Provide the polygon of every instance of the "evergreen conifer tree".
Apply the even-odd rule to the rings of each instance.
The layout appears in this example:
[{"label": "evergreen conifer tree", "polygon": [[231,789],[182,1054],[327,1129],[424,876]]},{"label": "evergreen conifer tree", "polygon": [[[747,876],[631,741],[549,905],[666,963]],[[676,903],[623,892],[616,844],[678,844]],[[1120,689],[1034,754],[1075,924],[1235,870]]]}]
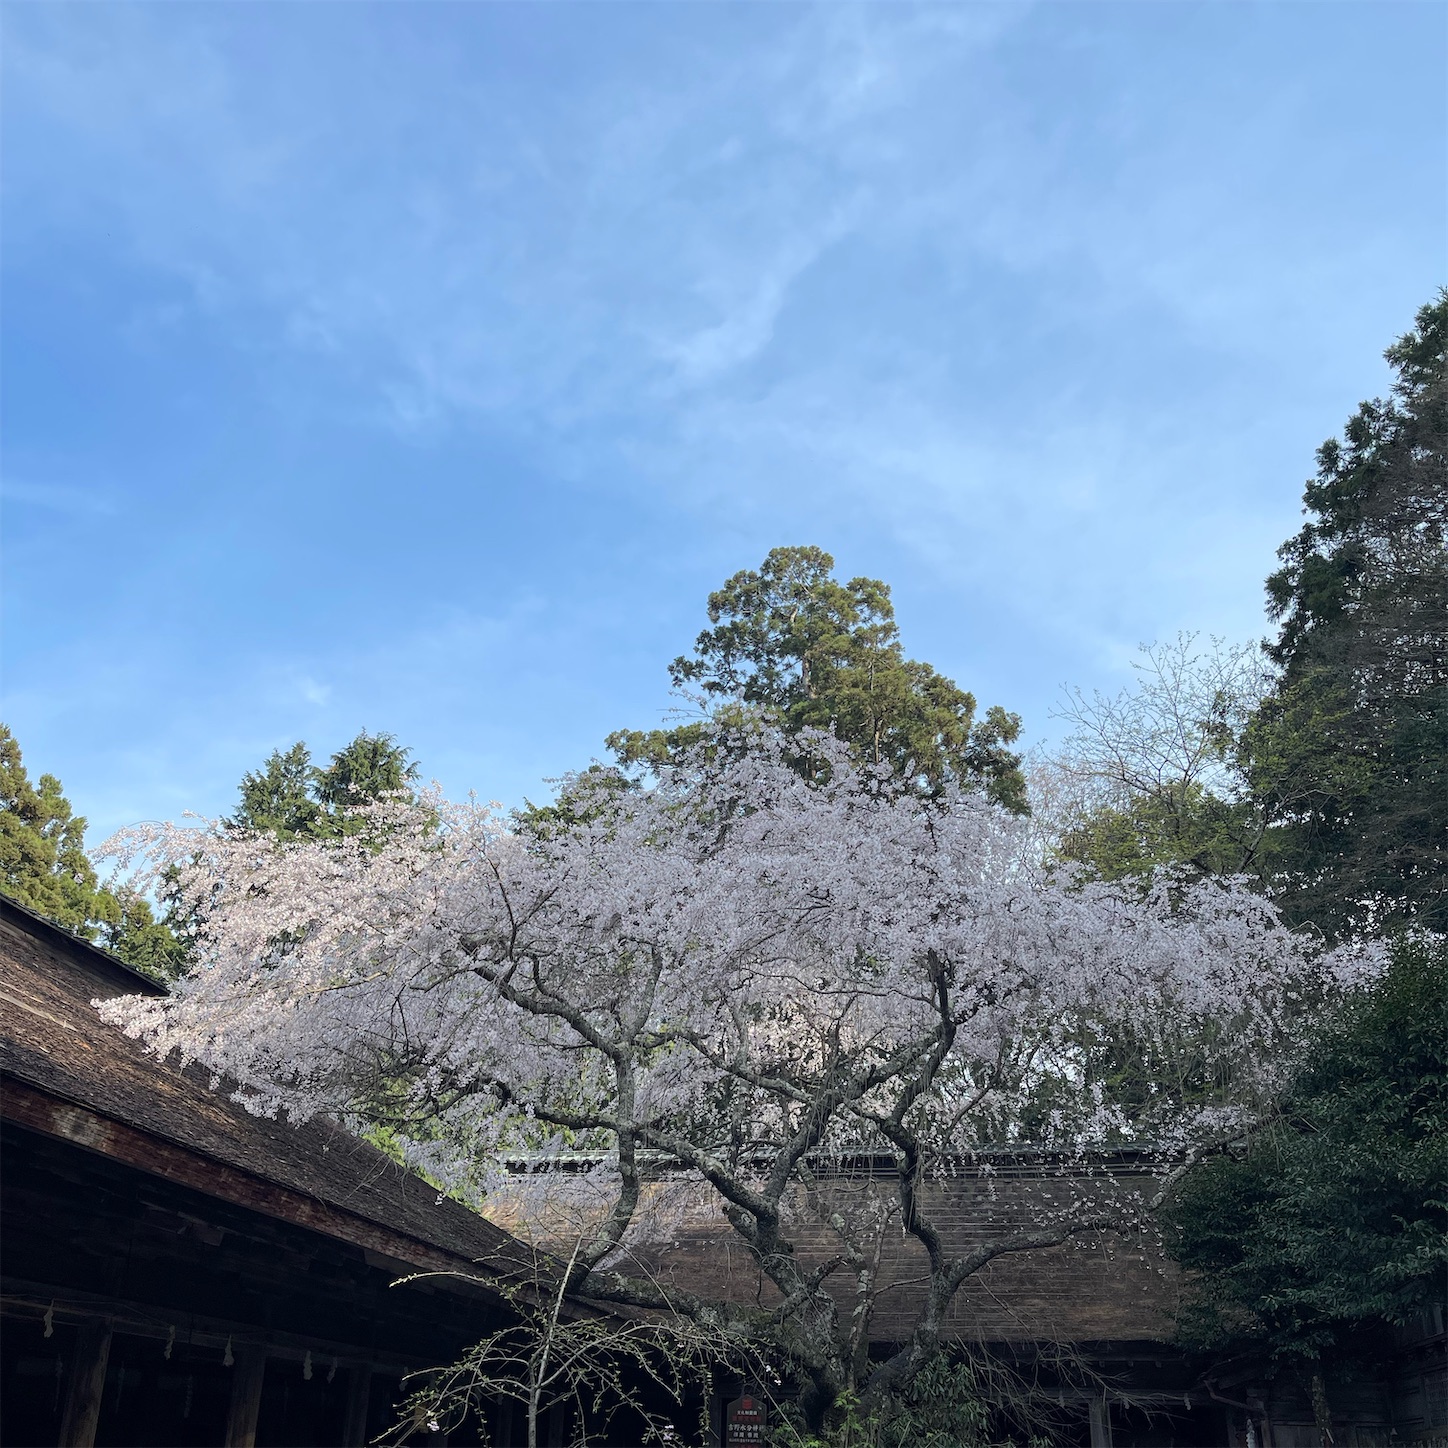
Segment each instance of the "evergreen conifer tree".
[{"label": "evergreen conifer tree", "polygon": [[[875,579],[836,580],[832,555],[814,546],[772,549],[760,569],[737,572],[707,599],[710,627],[698,635],[692,656],[680,656],[669,667],[676,688],[697,690],[724,712],[740,707],[766,712],[790,735],[810,726],[835,733],[862,762],[887,765],[922,793],[937,794],[949,784],[978,787],[1016,812],[1026,808],[1020,756],[1009,749],[1020,733],[1020,718],[996,705],[977,718],[977,699],[931,666],[904,656],[888,585]],[[616,731],[607,741],[622,763],[660,761],[698,741],[700,725],[685,725],[668,730]]]},{"label": "evergreen conifer tree", "polygon": [[326,767],[314,767],[308,747],[301,740],[285,751],[275,750],[258,771],[245,773],[240,785],[240,804],[227,823],[241,832],[273,833],[283,842],[305,839],[325,839],[353,833],[360,827],[360,808],[391,795],[408,791],[419,773],[408,749],[399,745],[391,734],[362,732],[332,756]]},{"label": "evergreen conifer tree", "polygon": [[103,889],[85,849],[86,818],[75,815],[58,778],[46,772],[33,784],[12,730],[0,723],[0,886],[11,898],[81,938],[102,945],[133,966],[161,979],[178,973],[186,952],[167,922],[157,920],[148,901],[134,892]]},{"label": "evergreen conifer tree", "polygon": [[1410,921],[1441,932],[1448,929],[1448,290],[1419,311],[1414,328],[1385,353],[1396,374],[1390,399],[1363,403],[1344,431],[1319,449],[1317,475],[1304,492],[1307,525],[1279,551],[1283,566],[1268,580],[1269,605],[1280,629],[1268,652],[1281,672],[1277,686],[1258,711],[1243,743],[1248,784],[1275,822],[1277,889],[1292,917],[1336,934],[1365,927],[1382,929]]}]

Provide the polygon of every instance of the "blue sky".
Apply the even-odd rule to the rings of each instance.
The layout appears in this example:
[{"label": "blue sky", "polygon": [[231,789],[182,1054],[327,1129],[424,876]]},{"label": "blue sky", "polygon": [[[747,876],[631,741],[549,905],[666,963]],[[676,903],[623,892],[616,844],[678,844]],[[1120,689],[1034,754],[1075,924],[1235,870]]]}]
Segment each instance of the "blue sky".
[{"label": "blue sky", "polygon": [[1115,688],[1137,643],[1190,628],[1246,639],[1264,632],[1261,582],[1297,517],[1314,447],[1388,378],[1380,353],[1445,278],[1447,7],[1376,2],[1312,5],[291,4],[9,5],[3,46],[4,710],[33,770],[54,770],[99,835],[134,820],[230,808],[240,772],[299,737],[325,754],[363,727],[393,730],[447,788],[515,802],[596,753],[610,728],[653,723],[669,705],[665,665],[701,628],[707,591],[778,543],[819,543],[843,572],[891,582],[907,647],[1048,739],[1061,683]]}]

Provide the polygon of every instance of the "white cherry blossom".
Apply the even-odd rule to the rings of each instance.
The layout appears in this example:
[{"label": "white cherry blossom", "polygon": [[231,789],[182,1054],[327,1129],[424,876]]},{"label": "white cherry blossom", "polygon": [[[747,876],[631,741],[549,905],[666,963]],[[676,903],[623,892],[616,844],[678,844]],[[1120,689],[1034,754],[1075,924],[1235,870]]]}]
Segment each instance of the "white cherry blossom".
[{"label": "white cherry blossom", "polygon": [[[628,1243],[669,1229],[647,1219],[671,1194],[644,1190],[644,1176],[664,1172],[688,1198],[719,1209],[778,1291],[769,1310],[669,1295],[673,1305],[775,1342],[819,1406],[850,1385],[881,1393],[929,1356],[959,1284],[993,1257],[1143,1220],[1169,1179],[1267,1111],[1303,1017],[1379,968],[1370,951],[1328,953],[1282,926],[1270,905],[1235,881],[1159,882],[1149,891],[1077,880],[1048,868],[1029,823],[966,795],[927,803],[852,764],[829,737],[810,737],[813,782],[797,769],[801,741],[764,737],[744,748],[726,737],[644,789],[598,769],[566,781],[571,817],[524,828],[473,802],[451,803],[435,792],[374,810],[369,831],[352,839],[285,846],[226,828],[145,827],[111,842],[124,864],[172,870],[182,909],[195,920],[200,961],[167,998],[127,998],[99,1008],[131,1035],[229,1078],[252,1111],[392,1124],[430,1173],[481,1200],[502,1188],[510,1161],[584,1152],[592,1159],[593,1237],[575,1257],[573,1288],[602,1299],[658,1306],[659,1284],[629,1270]],[[1152,1194],[1090,1189],[1084,1169],[1043,1202],[1036,1229],[955,1256],[923,1207],[918,1185],[976,1147],[1015,1143],[1082,1155],[1116,1142],[1150,1151],[1160,1167]],[[871,1239],[887,1220],[917,1238],[929,1263],[915,1335],[888,1364],[862,1365],[859,1314],[842,1313],[830,1288],[870,1297]],[[846,1211],[805,1190],[835,1155],[883,1153],[897,1164],[894,1206]],[[791,1250],[792,1232],[811,1214],[839,1237],[838,1261],[810,1268]],[[1143,1092],[1116,1091],[1095,1064],[1110,1051],[1134,1053],[1156,1073]]]}]

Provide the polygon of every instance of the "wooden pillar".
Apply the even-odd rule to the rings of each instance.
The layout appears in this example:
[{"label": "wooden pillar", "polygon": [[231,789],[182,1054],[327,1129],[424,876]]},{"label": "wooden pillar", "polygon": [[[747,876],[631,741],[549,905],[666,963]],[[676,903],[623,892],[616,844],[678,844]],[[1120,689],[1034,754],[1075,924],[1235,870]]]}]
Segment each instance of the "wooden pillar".
[{"label": "wooden pillar", "polygon": [[367,1441],[367,1423],[370,1398],[371,1370],[366,1364],[359,1364],[350,1369],[343,1441],[347,1448],[365,1448]]},{"label": "wooden pillar", "polygon": [[226,1448],[254,1448],[265,1368],[265,1352],[263,1347],[242,1347],[237,1353],[233,1373],[232,1392],[225,1440]]},{"label": "wooden pillar", "polygon": [[566,1438],[569,1410],[569,1405],[565,1402],[559,1401],[552,1404],[548,1410],[546,1428],[548,1448],[563,1448]]},{"label": "wooden pillar", "polygon": [[492,1425],[493,1433],[493,1442],[500,1448],[513,1448],[516,1441],[514,1432],[515,1404],[511,1398],[504,1398],[494,1404]]},{"label": "wooden pillar", "polygon": [[1108,1402],[1104,1394],[1092,1399],[1089,1410],[1090,1418],[1090,1448],[1112,1448],[1112,1435]]},{"label": "wooden pillar", "polygon": [[111,1337],[110,1325],[104,1321],[84,1325],[78,1333],[75,1359],[70,1377],[59,1442],[62,1448],[93,1448],[105,1383]]}]

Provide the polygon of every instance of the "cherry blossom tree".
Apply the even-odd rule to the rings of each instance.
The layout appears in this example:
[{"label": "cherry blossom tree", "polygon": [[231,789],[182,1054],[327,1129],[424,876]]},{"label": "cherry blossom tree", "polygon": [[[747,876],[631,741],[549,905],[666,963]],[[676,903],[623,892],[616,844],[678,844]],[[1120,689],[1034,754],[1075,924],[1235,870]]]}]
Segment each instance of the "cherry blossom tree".
[{"label": "cherry blossom tree", "polygon": [[[1050,865],[1028,821],[959,792],[928,802],[851,759],[829,735],[716,740],[644,788],[599,768],[566,781],[568,809],[525,829],[475,802],[449,803],[435,791],[375,808],[368,830],[346,839],[288,844],[226,828],[146,827],[112,843],[123,860],[174,869],[199,939],[200,965],[166,997],[103,1004],[104,1015],[159,1053],[177,1053],[231,1079],[250,1110],[390,1125],[435,1178],[484,1199],[505,1184],[509,1160],[593,1153],[589,1188],[604,1195],[568,1270],[569,1290],[601,1301],[680,1312],[776,1354],[800,1386],[805,1417],[818,1426],[847,1394],[882,1403],[939,1355],[950,1305],[965,1282],[996,1258],[1141,1224],[1183,1172],[1263,1119],[1304,1013],[1379,969],[1370,951],[1326,951],[1283,927],[1269,904],[1232,881],[1088,882]],[[1110,1184],[1055,1193],[1027,1227],[957,1251],[932,1213],[926,1185],[963,1151],[1029,1141],[1067,1155],[1132,1142],[1156,1163],[1147,1187]],[[632,1268],[631,1243],[658,1232],[666,1198],[647,1185],[662,1172],[722,1216],[773,1291],[764,1301],[714,1300]],[[884,1361],[866,1353],[879,1250],[880,1198],[853,1212],[819,1189],[821,1163],[852,1152],[893,1160],[893,1230],[910,1234],[925,1262],[911,1335]],[[1125,1033],[1181,1066],[1155,1090],[1118,1097],[1087,1068],[1102,1039]],[[804,1231],[827,1232],[835,1248],[823,1258],[799,1250]]]}]

